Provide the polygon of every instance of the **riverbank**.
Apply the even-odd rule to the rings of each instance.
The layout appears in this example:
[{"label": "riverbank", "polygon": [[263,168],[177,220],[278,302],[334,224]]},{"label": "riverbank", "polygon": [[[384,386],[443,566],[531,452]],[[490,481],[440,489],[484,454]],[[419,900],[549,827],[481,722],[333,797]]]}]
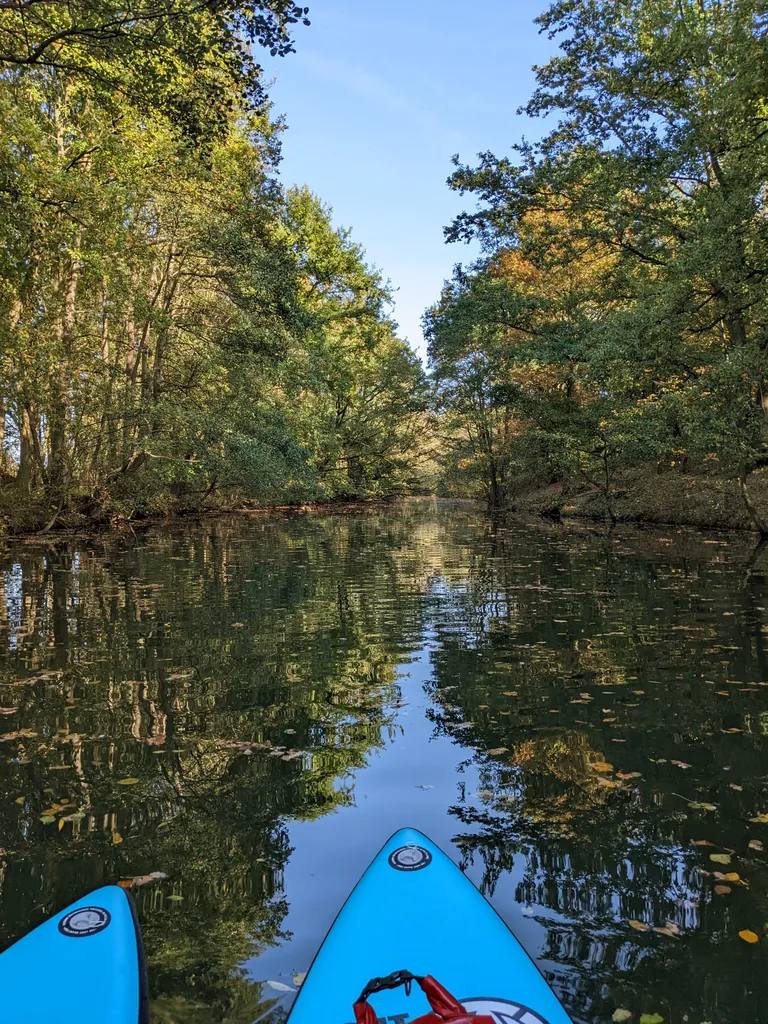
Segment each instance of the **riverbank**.
[{"label": "riverbank", "polygon": [[106,515],[100,510],[91,515],[63,513],[50,528],[40,524],[43,517],[38,517],[36,522],[18,513],[10,524],[7,516],[0,516],[0,540],[28,543],[39,541],[47,542],[55,538],[91,535],[116,534],[188,522],[194,523],[202,520],[232,516],[253,517],[306,515],[362,514],[390,507],[403,499],[402,494],[392,496],[348,499],[334,498],[302,503],[265,505],[255,503],[212,506],[138,518]]},{"label": "riverbank", "polygon": [[[611,508],[617,522],[686,526],[704,529],[755,531],[740,494],[738,481],[717,476],[687,474],[671,472],[657,474],[625,472],[616,482],[611,497]],[[517,495],[511,511],[528,515],[603,520],[608,518],[605,495],[596,488],[567,489],[560,483],[546,487],[530,489]],[[750,481],[750,492],[757,507],[768,509],[768,481],[763,474],[754,474]]]},{"label": "riverbank", "polygon": [[[397,495],[345,499],[335,498],[287,504],[227,503],[136,518],[106,514],[104,508],[94,507],[88,514],[63,512],[49,528],[51,512],[11,503],[6,489],[4,505],[0,510],[0,537],[27,542],[57,537],[137,530],[181,522],[224,516],[327,515],[373,511],[391,506],[409,497],[429,497]],[[640,471],[624,473],[616,484],[610,499],[616,522],[690,527],[703,529],[756,532],[742,501],[737,481],[715,476],[674,473],[652,474]],[[603,521],[608,519],[605,496],[596,488],[577,489],[558,483],[544,487],[521,489],[507,512],[526,516]],[[750,482],[750,492],[757,507],[768,509],[768,477],[755,473]],[[480,505],[477,501],[451,496],[447,501]]]}]

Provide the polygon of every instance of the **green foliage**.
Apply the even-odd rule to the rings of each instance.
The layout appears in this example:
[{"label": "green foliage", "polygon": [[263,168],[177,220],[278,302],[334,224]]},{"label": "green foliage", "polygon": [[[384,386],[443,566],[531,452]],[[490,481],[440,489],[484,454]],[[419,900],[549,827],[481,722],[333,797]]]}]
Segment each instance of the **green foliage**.
[{"label": "green foliage", "polygon": [[515,161],[482,153],[477,167],[456,164],[451,185],[478,198],[478,209],[460,215],[447,231],[449,240],[479,236],[489,255],[466,274],[465,293],[431,312],[433,362],[439,379],[444,370],[446,339],[463,330],[495,365],[497,389],[492,403],[517,415],[528,451],[538,444],[550,452],[539,469],[563,474],[563,463],[591,476],[603,462],[601,486],[609,506],[613,471],[643,462],[689,468],[715,458],[726,472],[742,478],[742,490],[756,526],[764,521],[748,501],[747,476],[765,463],[767,453],[765,352],[768,320],[765,168],[768,155],[765,10],[750,0],[679,3],[673,10],[658,0],[561,0],[539,18],[542,29],[561,41],[561,53],[538,71],[538,87],[526,109],[528,114],[558,116],[558,123],[538,145],[517,145]]},{"label": "green foliage", "polygon": [[260,68],[251,49],[252,43],[268,48],[274,56],[292,51],[291,28],[300,21],[307,25],[308,9],[286,0],[138,0],[121,3],[111,0],[36,0],[32,3],[5,4],[0,15],[0,69],[31,68],[53,70],[74,81],[86,82],[99,103],[118,115],[126,102],[144,111],[160,113],[189,139],[205,141],[225,128],[238,102],[257,107],[265,101]]},{"label": "green foliage", "polygon": [[[389,290],[347,233],[332,226],[330,213],[307,189],[284,193],[273,177],[279,150],[279,127],[230,82],[205,147],[191,147],[158,96],[140,105],[106,97],[88,73],[34,59],[0,77],[0,235],[0,385],[4,506],[27,507],[14,526],[40,528],[95,515],[145,515],[246,501],[276,502],[396,492],[410,485],[419,455],[419,423],[428,402],[423,371],[388,315]],[[98,60],[122,62],[126,46],[136,69],[146,57],[139,19],[127,35],[118,33]],[[193,34],[197,22],[180,1],[151,44],[162,48],[163,32]],[[281,47],[290,4],[270,3],[271,19],[262,26],[266,41]],[[261,7],[243,5],[225,35]],[[59,8],[54,1],[35,6],[36,17]],[[98,59],[77,35],[80,56]],[[225,17],[205,5],[198,17]]]}]

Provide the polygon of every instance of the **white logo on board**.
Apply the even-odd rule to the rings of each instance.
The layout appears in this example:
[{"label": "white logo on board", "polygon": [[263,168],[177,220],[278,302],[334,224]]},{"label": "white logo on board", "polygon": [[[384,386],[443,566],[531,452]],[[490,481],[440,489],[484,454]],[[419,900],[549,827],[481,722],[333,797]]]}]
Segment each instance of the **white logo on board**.
[{"label": "white logo on board", "polygon": [[547,1020],[524,1005],[501,999],[482,997],[477,998],[461,999],[462,1004],[473,1014],[489,1015],[499,1024],[547,1024]]}]

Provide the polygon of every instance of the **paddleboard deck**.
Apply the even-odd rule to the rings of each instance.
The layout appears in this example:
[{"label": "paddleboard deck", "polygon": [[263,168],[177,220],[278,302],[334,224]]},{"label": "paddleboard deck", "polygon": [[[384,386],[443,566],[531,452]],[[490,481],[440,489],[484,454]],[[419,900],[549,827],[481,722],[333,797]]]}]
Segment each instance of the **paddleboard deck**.
[{"label": "paddleboard deck", "polygon": [[45,922],[0,954],[0,1021],[15,1024],[112,1024],[149,1024],[149,1000],[143,943],[133,900],[125,890],[117,886],[106,886],[81,899]]},{"label": "paddleboard deck", "polygon": [[[288,1024],[352,1024],[352,1005],[370,979],[405,969],[419,975],[432,975],[473,1013],[490,1014],[500,1024],[571,1024],[569,1017],[534,963],[500,917],[469,880],[440,849],[416,829],[402,829],[389,839],[350,895],[319,950],[289,1014]],[[424,994],[415,985],[408,997],[402,988],[378,993],[369,999],[380,1023],[404,1024],[430,1011]]]}]

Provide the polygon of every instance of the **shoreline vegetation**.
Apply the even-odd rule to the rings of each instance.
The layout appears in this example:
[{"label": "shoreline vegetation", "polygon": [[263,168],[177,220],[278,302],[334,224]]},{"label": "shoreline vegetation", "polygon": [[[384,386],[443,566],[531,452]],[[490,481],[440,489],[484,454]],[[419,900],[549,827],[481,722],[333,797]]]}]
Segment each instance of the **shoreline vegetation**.
[{"label": "shoreline vegetation", "polygon": [[[516,521],[578,522],[600,524],[610,528],[615,525],[686,528],[708,532],[735,532],[753,535],[757,532],[743,507],[737,482],[714,478],[708,480],[692,477],[681,482],[677,475],[667,474],[656,479],[649,490],[622,488],[617,491],[613,522],[606,514],[602,495],[596,489],[568,490],[558,483],[519,492],[514,504],[493,512],[482,499],[433,494],[399,494],[352,498],[334,498],[286,504],[245,504],[198,507],[135,519],[119,518],[108,521],[102,518],[65,522],[45,531],[20,531],[0,537],[0,554],[3,549],[2,541],[25,545],[38,543],[47,544],[77,537],[103,537],[203,521],[211,519],[354,515],[375,514],[384,510],[402,508],[404,502],[436,501],[447,504],[481,509],[511,528]],[[759,499],[768,503],[768,485],[761,481],[756,490]]]},{"label": "shoreline vegetation", "polygon": [[445,229],[447,242],[479,241],[482,256],[456,270],[422,320],[430,358],[426,369],[394,323],[392,286],[309,187],[284,188],[278,176],[282,121],[273,117],[257,55],[259,46],[286,56],[309,10],[288,0],[223,0],[201,6],[189,0],[135,0],[128,17],[116,0],[81,5],[40,0],[27,11],[10,6],[0,17],[0,535],[39,534],[195,514],[207,509],[306,507],[424,493],[483,500],[491,511],[750,530],[768,535],[768,17],[758,0],[681,0],[672,11],[662,0],[570,0],[554,3],[536,20],[561,51],[536,71],[537,86],[523,113],[550,119],[540,142],[516,144],[508,157],[482,152],[473,166],[455,158],[449,186],[474,204]]}]

